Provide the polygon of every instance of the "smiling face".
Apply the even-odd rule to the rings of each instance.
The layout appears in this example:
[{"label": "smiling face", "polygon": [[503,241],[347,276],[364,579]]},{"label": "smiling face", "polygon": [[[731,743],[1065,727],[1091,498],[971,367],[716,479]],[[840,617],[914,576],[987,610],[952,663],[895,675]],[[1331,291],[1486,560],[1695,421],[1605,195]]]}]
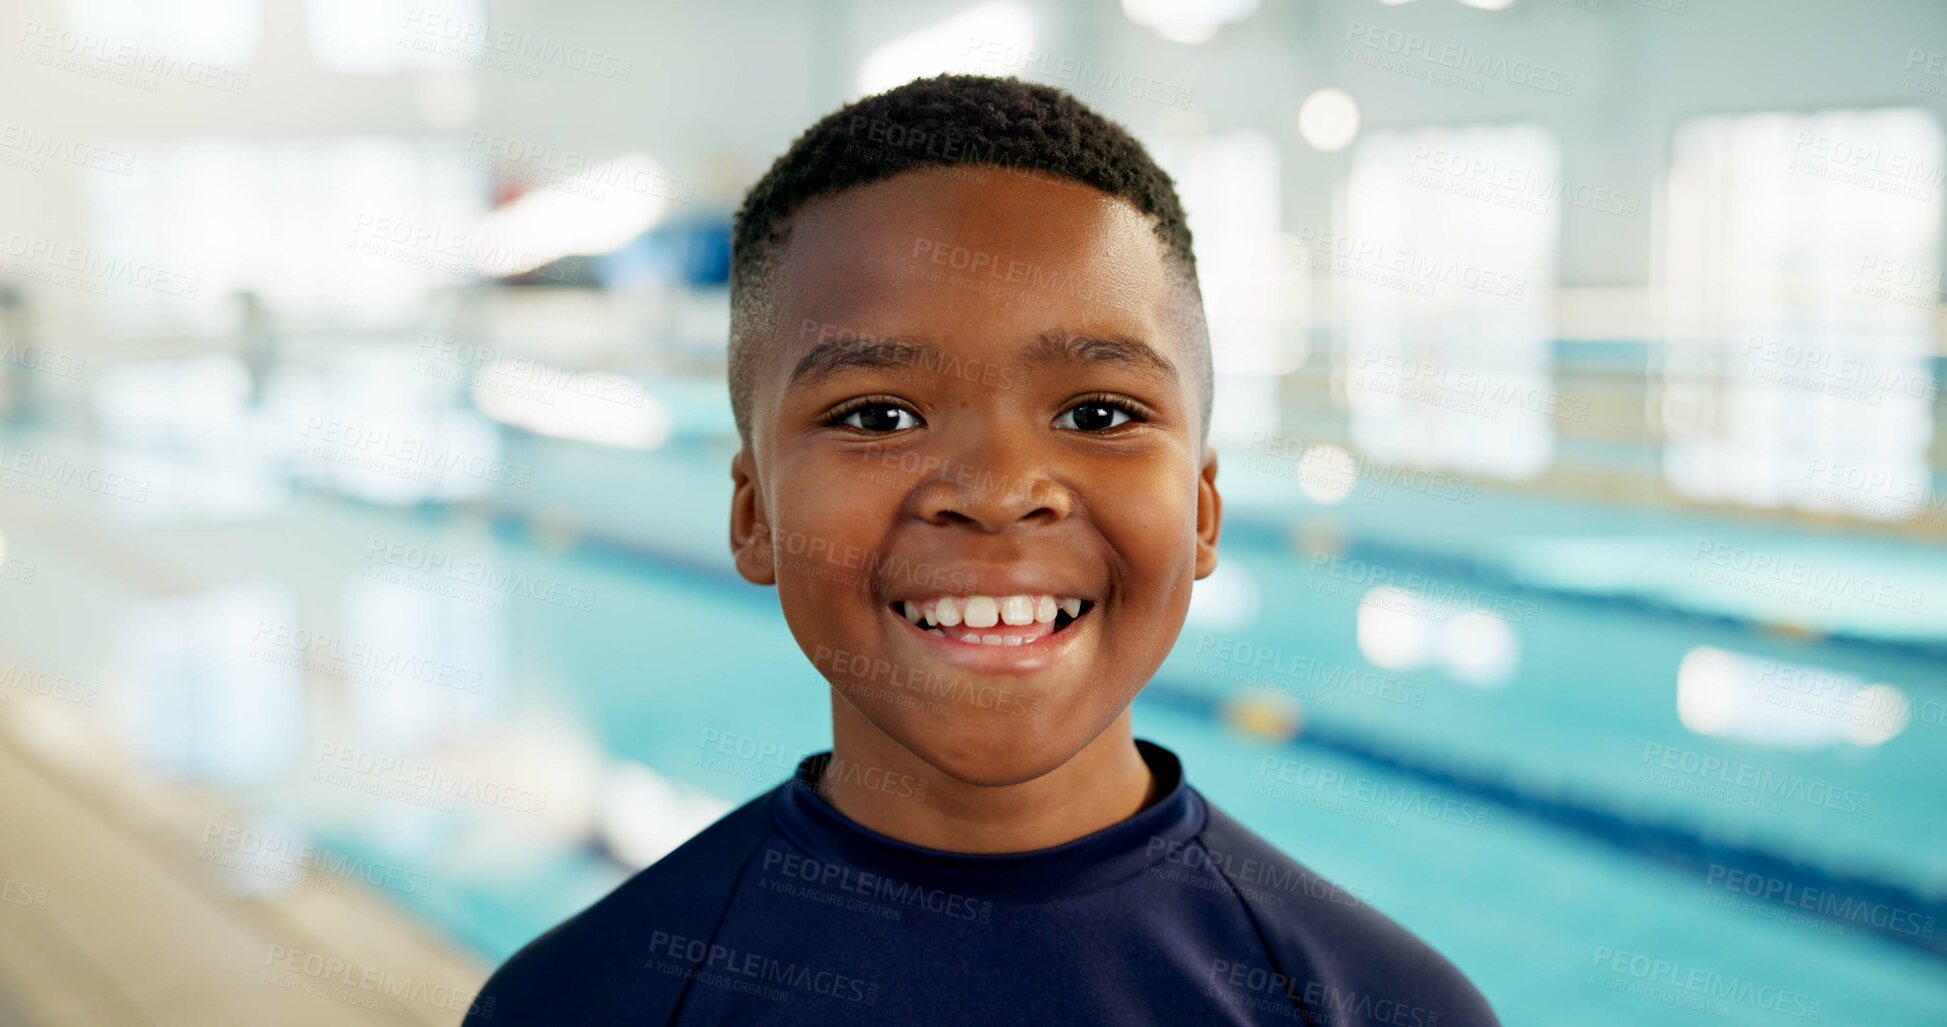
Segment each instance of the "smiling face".
[{"label": "smiling face", "polygon": [[1191,300],[1143,214],[1083,184],[982,168],[914,171],[812,202],[798,213],[771,279],[775,318],[753,395],[751,445],[733,461],[732,543],[742,575],[758,584],[776,583],[789,629],[819,670],[871,725],[939,771],[969,784],[1018,784],[1061,766],[1113,724],[1164,659],[1182,627],[1194,580],[1214,570],[1219,511],[1214,458],[1201,447],[1195,364],[1186,334]]}]

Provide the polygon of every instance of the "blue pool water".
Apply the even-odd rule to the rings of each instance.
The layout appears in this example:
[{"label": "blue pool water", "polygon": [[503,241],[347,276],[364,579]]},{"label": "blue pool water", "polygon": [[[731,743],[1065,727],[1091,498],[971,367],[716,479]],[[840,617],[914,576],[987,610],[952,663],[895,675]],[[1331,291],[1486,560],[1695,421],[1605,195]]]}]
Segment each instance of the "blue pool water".
[{"label": "blue pool water", "polygon": [[[1947,699],[1947,559],[1913,544],[1795,533],[1691,515],[1652,515],[1484,494],[1463,505],[1398,489],[1324,507],[1241,471],[1229,491],[1222,574],[1204,583],[1173,655],[1135,708],[1138,733],[1175,749],[1194,785],[1274,844],[1423,935],[1473,977],[1508,1023],[1947,1023],[1947,952],[1932,925],[1947,898],[1942,699]],[[533,483],[454,503],[383,507],[247,466],[86,446],[52,435],[11,442],[203,487],[162,491],[139,505],[85,493],[0,496],[9,556],[35,562],[32,585],[12,584],[3,644],[16,659],[103,681],[104,708],[158,778],[215,785],[257,810],[258,823],[315,838],[358,859],[423,869],[430,887],[387,894],[490,963],[624,878],[613,837],[636,835],[652,852],[779,780],[799,757],[829,743],[827,691],[784,628],[774,593],[734,578],[723,538],[729,486],[722,443],[681,437],[655,453],[611,451],[510,434],[504,458],[534,469]],[[1897,689],[1913,705],[1904,729],[1875,745],[1839,740],[1829,715],[1794,749],[1738,733],[1766,716],[1711,682],[1781,665]],[[1839,602],[1786,608],[1710,568],[1719,543],[1865,569],[1927,598],[1918,613]],[[282,666],[279,629],[286,625],[398,643],[479,676],[477,691],[394,678],[386,689]],[[485,770],[501,792],[545,797],[544,814],[469,796],[449,812],[372,788],[358,761],[368,756]],[[404,554],[432,552],[567,586],[587,604],[505,593],[498,604],[440,595]],[[1478,666],[1413,653],[1420,624],[1444,622],[1411,601],[1491,599],[1498,626],[1472,617],[1465,651],[1503,654]],[[1403,588],[1412,614],[1361,646],[1360,606],[1377,582]],[[1829,917],[1723,887],[1733,873],[1799,899],[1827,892],[1851,903]],[[1691,717],[1679,716],[1680,674],[1698,681]],[[670,813],[662,825],[627,814],[631,798]],[[1404,669],[1374,666],[1374,644]]]}]

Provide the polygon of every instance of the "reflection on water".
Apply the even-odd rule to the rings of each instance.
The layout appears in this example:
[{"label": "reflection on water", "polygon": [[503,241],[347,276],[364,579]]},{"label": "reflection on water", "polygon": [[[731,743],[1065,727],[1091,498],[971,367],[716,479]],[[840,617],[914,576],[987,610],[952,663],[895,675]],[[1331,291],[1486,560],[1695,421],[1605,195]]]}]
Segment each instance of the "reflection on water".
[{"label": "reflection on water", "polygon": [[1907,729],[1913,705],[1902,690],[1887,684],[1868,684],[1860,678],[1828,669],[1747,655],[1710,647],[1696,647],[1684,656],[1677,675],[1677,710],[1683,725],[1695,733],[1784,750],[1807,750],[1833,746],[1880,746]]},{"label": "reflection on water", "polygon": [[1430,599],[1391,585],[1370,590],[1359,603],[1357,614],[1357,637],[1360,653],[1373,665],[1398,672],[1437,667],[1458,680],[1474,686],[1494,688],[1507,684],[1516,669],[1519,647],[1510,621],[1490,613],[1445,600]]}]

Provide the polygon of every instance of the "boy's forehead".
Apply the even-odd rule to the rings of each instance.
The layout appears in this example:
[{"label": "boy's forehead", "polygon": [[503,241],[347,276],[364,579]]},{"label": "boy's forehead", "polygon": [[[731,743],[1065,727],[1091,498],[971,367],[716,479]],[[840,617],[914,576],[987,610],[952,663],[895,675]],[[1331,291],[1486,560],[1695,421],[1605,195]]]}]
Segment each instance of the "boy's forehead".
[{"label": "boy's forehead", "polygon": [[[1188,373],[1189,366],[1173,342],[1177,278],[1148,218],[1129,204],[1081,183],[1001,169],[954,168],[912,172],[819,199],[797,212],[771,282],[779,316],[773,366],[794,362],[804,349],[834,332],[972,337],[1009,345],[1053,328],[1143,337]],[[800,332],[806,323],[823,326],[820,332]]]}]

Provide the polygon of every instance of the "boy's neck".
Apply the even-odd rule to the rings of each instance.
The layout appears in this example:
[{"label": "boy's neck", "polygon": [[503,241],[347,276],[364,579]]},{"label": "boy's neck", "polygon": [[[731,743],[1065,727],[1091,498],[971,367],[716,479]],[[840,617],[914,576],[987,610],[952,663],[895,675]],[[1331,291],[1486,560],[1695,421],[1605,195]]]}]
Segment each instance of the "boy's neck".
[{"label": "boy's neck", "polygon": [[833,764],[907,775],[927,782],[923,801],[868,786],[859,774],[827,775],[817,791],[840,813],[870,830],[916,846],[963,853],[1012,853],[1053,847],[1124,821],[1154,801],[1158,783],[1134,743],[1128,710],[1068,762],[1038,778],[1011,786],[974,786],[945,775],[890,738],[841,697],[833,695]]}]

